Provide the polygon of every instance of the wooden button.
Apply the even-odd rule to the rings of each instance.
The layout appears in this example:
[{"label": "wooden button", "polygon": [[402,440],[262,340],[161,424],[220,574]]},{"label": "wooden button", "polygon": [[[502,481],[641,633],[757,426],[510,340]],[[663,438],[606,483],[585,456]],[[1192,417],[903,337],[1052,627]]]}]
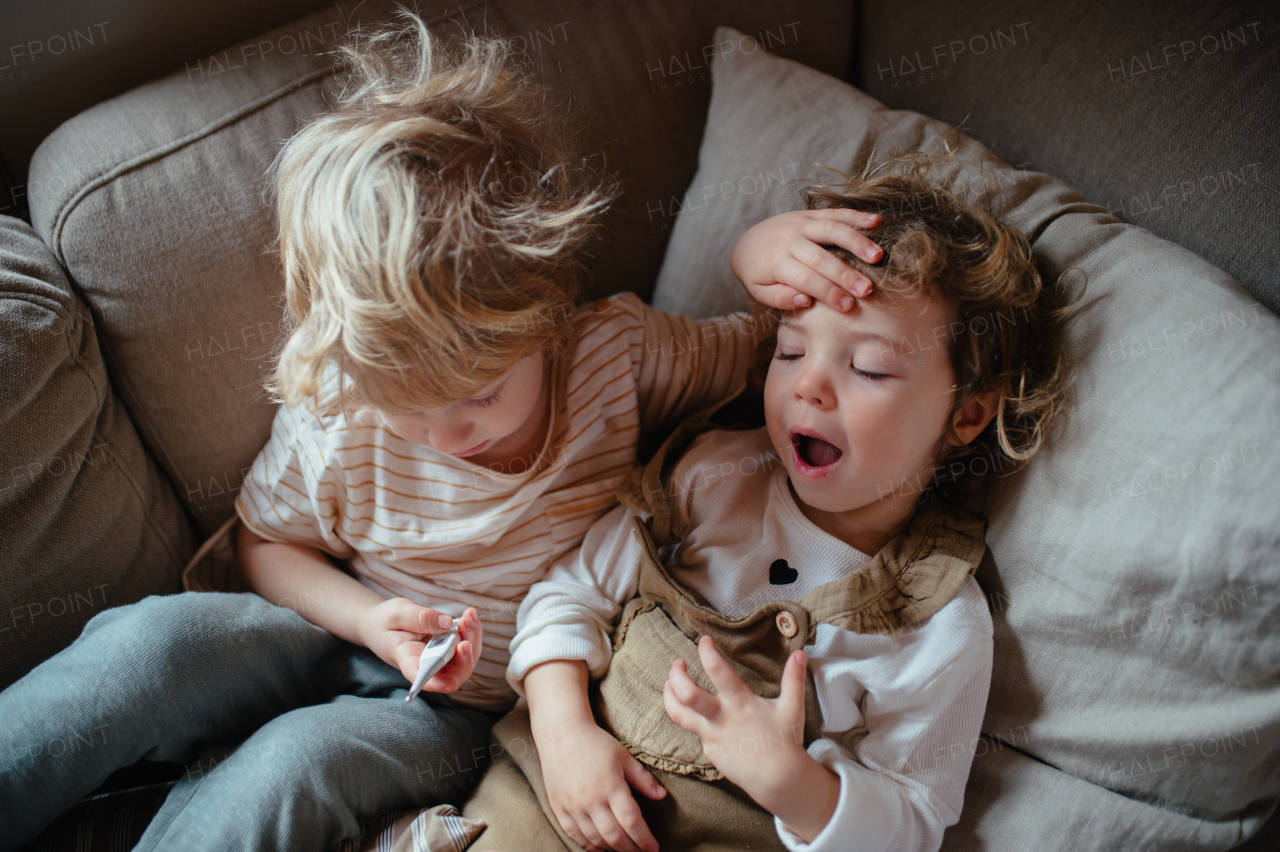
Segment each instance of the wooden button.
[{"label": "wooden button", "polygon": [[782,611],[776,615],[776,625],[780,633],[787,638],[792,638],[798,633],[798,625],[794,616],[790,612]]}]

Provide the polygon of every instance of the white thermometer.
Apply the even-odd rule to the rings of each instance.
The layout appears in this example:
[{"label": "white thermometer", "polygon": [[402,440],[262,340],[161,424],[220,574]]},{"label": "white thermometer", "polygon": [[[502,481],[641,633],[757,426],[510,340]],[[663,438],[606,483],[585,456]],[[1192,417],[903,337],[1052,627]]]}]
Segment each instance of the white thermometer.
[{"label": "white thermometer", "polygon": [[405,702],[411,702],[429,679],[442,669],[451,659],[460,640],[458,629],[458,621],[456,618],[448,631],[434,635],[427,643],[421,655],[418,671]]}]

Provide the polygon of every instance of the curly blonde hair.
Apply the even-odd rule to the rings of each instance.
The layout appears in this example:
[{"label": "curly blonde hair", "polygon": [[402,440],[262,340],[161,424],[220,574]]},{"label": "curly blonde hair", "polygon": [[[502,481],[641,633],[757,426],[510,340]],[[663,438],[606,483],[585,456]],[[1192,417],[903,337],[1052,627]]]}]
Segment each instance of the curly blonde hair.
[{"label": "curly blonde hair", "polygon": [[[800,191],[806,209],[847,208],[880,214],[881,223],[865,234],[883,249],[883,260],[874,266],[837,245],[825,247],[874,282],[873,298],[894,300],[928,294],[940,296],[954,318],[943,334],[955,379],[955,398],[947,421],[949,430],[956,414],[981,394],[996,392],[996,415],[980,435],[966,446],[943,444],[931,485],[971,485],[976,474],[1013,472],[1038,451],[1065,402],[1074,374],[1065,350],[1065,326],[1084,289],[1072,295],[1061,279],[1049,281],[1037,270],[1029,240],[1017,229],[1001,222],[992,211],[968,204],[929,179],[931,169],[952,159],[925,153],[912,153],[891,159],[857,177],[841,173],[840,181],[817,183]],[[776,338],[759,346],[755,382],[773,350]],[[946,147],[953,152],[952,135]]]},{"label": "curly blonde hair", "polygon": [[356,35],[338,51],[345,67],[337,106],[289,139],[272,166],[288,317],[292,324],[267,387],[281,401],[329,412],[355,403],[396,410],[436,407],[474,394],[522,358],[563,347],[582,273],[578,252],[617,193],[616,182],[568,161],[558,125],[546,113],[544,92],[537,87],[510,40],[465,34],[449,44],[435,37],[418,17],[403,11],[407,24]]}]

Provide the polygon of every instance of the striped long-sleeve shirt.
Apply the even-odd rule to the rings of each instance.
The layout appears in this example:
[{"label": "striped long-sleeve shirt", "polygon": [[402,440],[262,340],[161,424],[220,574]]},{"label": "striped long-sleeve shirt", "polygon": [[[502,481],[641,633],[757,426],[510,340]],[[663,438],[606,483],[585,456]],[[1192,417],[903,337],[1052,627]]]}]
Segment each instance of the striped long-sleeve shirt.
[{"label": "striped long-sleeve shirt", "polygon": [[629,293],[581,308],[572,316],[573,338],[552,368],[552,420],[543,452],[527,472],[501,473],[402,439],[389,430],[373,408],[320,417],[303,408],[280,407],[269,440],[250,470],[236,504],[238,516],[252,531],[269,540],[310,545],[339,559],[361,583],[388,598],[402,596],[457,617],[470,605],[478,609],[485,631],[482,654],[475,671],[454,697],[473,706],[500,708],[515,699],[505,677],[519,602],[555,560],[579,545],[591,524],[615,506],[615,487],[636,462],[636,446],[652,434],[739,393],[755,343],[752,320],[744,315],[699,321],[655,311]]}]

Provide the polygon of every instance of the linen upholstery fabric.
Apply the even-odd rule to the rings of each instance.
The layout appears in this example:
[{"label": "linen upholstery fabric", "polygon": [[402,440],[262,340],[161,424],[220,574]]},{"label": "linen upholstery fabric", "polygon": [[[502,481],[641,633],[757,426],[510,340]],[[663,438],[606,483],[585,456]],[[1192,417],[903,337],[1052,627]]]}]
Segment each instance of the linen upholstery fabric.
[{"label": "linen upholstery fabric", "polygon": [[1120,217],[1192,250],[1229,273],[1273,312],[1280,312],[1280,239],[1280,212],[1273,201],[1280,192],[1280,95],[1274,70],[1280,63],[1280,5],[1262,0],[1217,4],[1190,1],[1109,3],[1091,0],[1046,4],[1028,0],[989,0],[960,4],[910,0],[902,4],[860,2],[856,85],[894,109],[910,109],[959,126],[1010,164],[1055,175]]},{"label": "linen upholstery fabric", "polygon": [[[202,536],[211,533],[230,515],[240,480],[268,436],[273,410],[260,388],[282,330],[281,273],[269,246],[274,237],[273,215],[262,196],[264,174],[283,141],[324,108],[332,58],[324,55],[349,28],[393,19],[395,3],[378,0],[328,9],[200,61],[201,73],[186,69],[96,106],[66,123],[42,143],[31,163],[31,180],[46,188],[31,199],[32,221],[94,313],[117,390]],[[713,27],[723,19],[766,37],[776,49],[832,74],[849,67],[850,4],[823,0],[798,11],[782,0],[747,2],[510,2],[466,4],[423,2],[417,7],[424,20],[446,35],[460,27],[519,37],[558,111],[569,115],[576,148],[590,167],[617,172],[627,194],[605,220],[604,234],[588,263],[593,282],[585,297],[629,290],[648,295],[673,216],[664,205],[694,174],[698,140],[710,96],[708,58],[737,48],[714,43]]]},{"label": "linen upholstery fabric", "polygon": [[180,591],[179,572],[193,549],[193,535],[170,488],[144,450],[124,408],[112,392],[88,310],[72,292],[53,257],[28,225],[12,217],[0,217],[0,444],[0,671],[0,689],[7,686],[47,657],[71,643],[88,620],[103,609],[135,601],[150,594]]},{"label": "linen upholstery fabric", "polygon": [[[14,185],[25,180],[28,162],[41,141],[60,124],[90,106],[178,68],[207,69],[211,53],[244,38],[294,20],[325,5],[321,0],[191,0],[178,4],[155,0],[97,0],[90,6],[65,3],[7,3],[0,24],[0,43],[7,47],[0,60],[0,114],[22,117],[0,125],[0,176],[9,171]],[[6,191],[0,201],[0,213],[16,214],[10,209],[24,206],[24,194],[45,189],[38,184]]]},{"label": "linen upholstery fabric", "polygon": [[[976,756],[961,823],[947,833],[946,849],[1019,849],[1036,837],[1036,849],[1127,848],[1135,842],[1171,849],[1224,848],[1256,830],[1280,796],[1280,567],[1280,460],[1272,438],[1280,415],[1280,323],[1225,274],[1189,251],[1115,218],[1052,177],[1010,168],[973,140],[964,139],[956,162],[938,170],[938,180],[963,197],[988,202],[1031,238],[1042,273],[1088,283],[1086,303],[1070,332],[1069,347],[1079,366],[1073,401],[1042,453],[993,495],[987,535],[989,555],[975,575],[990,597],[995,627],[995,666],[983,740],[971,745]],[[725,261],[741,231],[768,215],[800,207],[797,184],[727,194],[699,212],[700,189],[795,165],[795,177],[821,174],[809,161],[858,172],[867,160],[919,149],[941,154],[942,124],[915,113],[890,111],[862,91],[761,51],[716,65],[713,98],[698,168],[660,273],[654,304],[664,310],[714,314],[743,300]]]}]

